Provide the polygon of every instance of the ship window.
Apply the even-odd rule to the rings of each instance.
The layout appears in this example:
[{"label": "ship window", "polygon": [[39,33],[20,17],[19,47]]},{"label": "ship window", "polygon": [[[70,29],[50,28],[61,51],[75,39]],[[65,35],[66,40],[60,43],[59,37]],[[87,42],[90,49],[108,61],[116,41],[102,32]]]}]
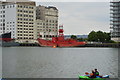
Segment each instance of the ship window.
[{"label": "ship window", "polygon": [[42,35],[39,36],[42,37]]}]

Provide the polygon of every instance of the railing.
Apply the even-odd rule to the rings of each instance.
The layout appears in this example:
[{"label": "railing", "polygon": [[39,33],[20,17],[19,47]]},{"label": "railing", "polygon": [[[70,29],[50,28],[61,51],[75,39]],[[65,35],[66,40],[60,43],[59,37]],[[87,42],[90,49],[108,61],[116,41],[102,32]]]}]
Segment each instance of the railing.
[{"label": "railing", "polygon": [[120,22],[120,19],[112,19],[109,21],[113,21]]},{"label": "railing", "polygon": [[110,2],[119,2],[120,0],[110,0]]},{"label": "railing", "polygon": [[110,7],[120,7],[120,5],[116,4],[110,4]]},{"label": "railing", "polygon": [[110,16],[110,18],[119,18],[120,16],[120,15],[114,15]]},{"label": "railing", "polygon": [[116,22],[118,23],[110,23],[110,25],[120,25],[120,22]]},{"label": "railing", "polygon": [[118,10],[114,11],[110,11],[110,14],[120,14],[120,11]]}]

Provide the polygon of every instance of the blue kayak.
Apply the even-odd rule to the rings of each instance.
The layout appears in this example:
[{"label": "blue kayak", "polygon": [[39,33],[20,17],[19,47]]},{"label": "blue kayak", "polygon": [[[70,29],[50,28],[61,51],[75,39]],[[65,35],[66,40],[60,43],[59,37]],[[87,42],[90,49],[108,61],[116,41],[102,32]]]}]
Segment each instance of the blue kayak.
[{"label": "blue kayak", "polygon": [[98,75],[96,78],[90,78],[87,76],[79,76],[79,79],[84,80],[105,80],[105,78],[109,78],[109,75],[105,75],[104,77],[103,75],[101,79]]}]

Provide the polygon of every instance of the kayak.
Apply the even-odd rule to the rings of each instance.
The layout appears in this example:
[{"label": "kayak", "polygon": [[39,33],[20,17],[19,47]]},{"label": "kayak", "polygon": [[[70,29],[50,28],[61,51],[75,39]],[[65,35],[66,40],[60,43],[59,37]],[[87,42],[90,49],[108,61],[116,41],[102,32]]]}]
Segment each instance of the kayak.
[{"label": "kayak", "polygon": [[78,79],[81,80],[107,80],[105,79],[99,78],[96,78],[92,79]]},{"label": "kayak", "polygon": [[79,79],[84,80],[105,80],[105,78],[109,78],[109,75],[105,75],[105,76],[102,77],[104,78],[90,78],[86,76],[79,76]]}]

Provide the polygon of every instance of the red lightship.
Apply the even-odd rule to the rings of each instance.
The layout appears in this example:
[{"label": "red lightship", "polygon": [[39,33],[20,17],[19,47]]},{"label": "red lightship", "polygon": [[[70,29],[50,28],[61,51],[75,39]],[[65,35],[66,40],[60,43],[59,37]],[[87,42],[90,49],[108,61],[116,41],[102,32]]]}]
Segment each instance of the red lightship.
[{"label": "red lightship", "polygon": [[58,47],[71,47],[84,45],[87,43],[82,41],[83,42],[77,42],[79,41],[69,38],[71,39],[65,39],[64,36],[63,31],[64,33],[63,26],[59,26],[59,33],[58,37],[52,37],[52,40],[46,40],[38,38],[37,40],[38,40],[40,46],[45,46]]}]

